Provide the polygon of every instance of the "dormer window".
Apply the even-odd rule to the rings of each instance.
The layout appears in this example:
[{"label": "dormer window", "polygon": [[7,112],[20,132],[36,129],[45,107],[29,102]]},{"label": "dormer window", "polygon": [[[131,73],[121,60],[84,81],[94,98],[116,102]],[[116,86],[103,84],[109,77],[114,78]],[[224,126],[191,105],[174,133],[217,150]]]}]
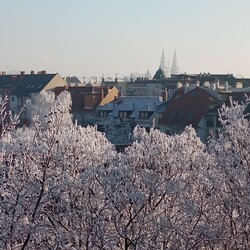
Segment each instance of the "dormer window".
[{"label": "dormer window", "polygon": [[107,117],[107,111],[102,111],[104,110],[100,111],[99,112],[99,116],[104,118]]},{"label": "dormer window", "polygon": [[148,119],[149,115],[149,113],[144,111],[145,112],[140,112],[140,119]]},{"label": "dormer window", "polygon": [[128,112],[126,111],[120,111],[119,113],[119,117],[122,118],[127,118],[128,116]]}]

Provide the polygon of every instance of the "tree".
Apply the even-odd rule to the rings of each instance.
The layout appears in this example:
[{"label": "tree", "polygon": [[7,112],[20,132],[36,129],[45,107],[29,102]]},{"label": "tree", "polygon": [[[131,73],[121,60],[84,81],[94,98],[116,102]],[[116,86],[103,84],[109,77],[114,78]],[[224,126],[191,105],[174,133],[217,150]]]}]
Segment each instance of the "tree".
[{"label": "tree", "polygon": [[[220,117],[223,127],[217,138],[211,138],[207,146],[200,141],[192,127],[188,126],[182,134],[169,136],[157,130],[152,130],[148,133],[144,128],[136,127],[133,133],[134,143],[123,153],[117,153],[111,143],[94,127],[83,128],[72,122],[69,112],[70,103],[66,93],[57,100],[52,99],[42,125],[39,115],[33,118],[33,124],[30,128],[16,129],[16,120],[2,124],[0,168],[0,249],[121,249],[125,250],[138,249],[249,249],[249,226],[250,212],[249,208],[250,178],[249,159],[250,129],[248,117],[244,114],[245,106],[234,103],[231,107],[222,107]],[[0,112],[5,118],[4,102],[0,106]]]},{"label": "tree", "polygon": [[221,242],[221,247],[227,249],[246,249],[250,248],[250,228],[249,224],[250,218],[250,210],[249,205],[250,199],[249,195],[250,191],[250,156],[249,152],[250,144],[250,127],[249,120],[244,112],[246,104],[240,105],[234,101],[229,108],[223,105],[220,114],[220,120],[223,127],[219,134],[218,138],[212,138],[209,143],[209,152],[214,158],[214,167],[209,171],[213,179],[214,195],[216,199],[216,203],[214,206],[214,226],[216,233],[213,240]]},{"label": "tree", "polygon": [[[8,100],[9,100],[8,96],[4,96],[3,98],[0,94],[0,138],[3,138],[4,135],[8,134],[8,132],[14,130],[17,126],[19,122],[19,115],[21,114],[17,114],[13,116],[12,115],[10,111],[8,113],[6,109]],[[22,113],[22,110],[21,111]]]},{"label": "tree", "polygon": [[[57,249],[64,249],[67,243],[71,249],[73,244],[80,246],[80,242],[72,239],[77,236],[75,220],[82,223],[78,217],[73,217],[80,213],[83,214],[84,210],[79,211],[76,205],[78,197],[81,204],[85,204],[87,193],[83,192],[89,185],[88,179],[98,166],[104,164],[111,159],[115,153],[112,146],[102,134],[92,127],[82,128],[73,123],[69,118],[68,107],[62,106],[60,102],[55,102],[50,106],[50,110],[45,120],[46,124],[46,129],[42,128],[39,118],[34,117],[34,126],[23,131],[19,130],[12,130],[9,137],[3,138],[1,142],[2,154],[0,181],[0,194],[1,198],[0,211],[0,231],[1,237],[0,248],[5,249],[44,249],[50,248]],[[82,179],[83,175],[87,178]],[[78,196],[83,193],[82,197]],[[78,228],[82,230],[81,226]]]},{"label": "tree", "polygon": [[47,119],[46,119],[53,105],[59,105],[65,109],[65,115],[67,112],[69,117],[69,112],[71,108],[72,102],[70,93],[68,91],[64,91],[57,96],[57,99],[55,96],[54,92],[50,91],[46,91],[44,90],[39,93],[33,93],[31,96],[31,100],[27,103],[25,112],[28,120],[32,122],[34,117],[36,117],[36,120],[39,120],[40,124],[43,129],[45,129],[47,125]]},{"label": "tree", "polygon": [[109,204],[111,212],[110,223],[109,229],[112,229],[114,237],[116,236],[116,241],[117,249],[190,249],[198,248],[203,243],[201,239],[201,226],[206,223],[201,219],[208,207],[208,202],[204,198],[205,194],[202,189],[206,187],[207,180],[203,172],[206,167],[205,161],[209,166],[211,160],[208,154],[204,152],[205,146],[197,137],[195,130],[188,126],[182,135],[168,136],[156,130],[151,130],[149,134],[142,128],[137,127],[134,132],[135,142],[126,150],[125,154],[120,156],[116,163],[111,163],[98,177],[98,182],[102,188],[105,195],[110,202]]}]

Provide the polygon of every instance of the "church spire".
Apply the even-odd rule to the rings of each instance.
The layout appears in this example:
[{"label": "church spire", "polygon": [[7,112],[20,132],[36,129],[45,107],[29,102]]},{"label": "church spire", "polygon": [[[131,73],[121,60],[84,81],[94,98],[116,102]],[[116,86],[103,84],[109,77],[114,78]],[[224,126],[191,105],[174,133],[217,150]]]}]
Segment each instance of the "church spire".
[{"label": "church spire", "polygon": [[166,63],[164,50],[163,48],[162,52],[160,64],[160,68],[164,71],[166,67]]},{"label": "church spire", "polygon": [[161,57],[160,66],[161,69],[166,77],[170,76],[169,75],[169,71],[168,66],[166,62],[165,56],[164,49],[163,49]]},{"label": "church spire", "polygon": [[174,53],[171,69],[171,76],[173,74],[174,75],[179,74],[179,69],[177,59],[176,49],[174,52]]}]

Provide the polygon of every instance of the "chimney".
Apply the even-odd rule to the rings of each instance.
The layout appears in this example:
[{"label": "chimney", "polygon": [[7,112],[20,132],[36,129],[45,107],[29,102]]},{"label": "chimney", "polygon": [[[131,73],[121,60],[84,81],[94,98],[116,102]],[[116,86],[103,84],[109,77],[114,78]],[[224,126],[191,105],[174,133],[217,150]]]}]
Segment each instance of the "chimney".
[{"label": "chimney", "polygon": [[35,72],[33,70],[29,73],[32,75],[34,75]]},{"label": "chimney", "polygon": [[102,74],[102,82],[103,84],[105,79],[104,78],[104,74]]},{"label": "chimney", "polygon": [[6,75],[6,72],[4,71],[2,71],[2,75]]},{"label": "chimney", "polygon": [[207,87],[207,89],[210,85],[209,81],[204,81],[203,86],[203,87]]},{"label": "chimney", "polygon": [[21,71],[20,74],[23,75],[25,74],[25,71]]},{"label": "chimney", "polygon": [[131,82],[133,82],[133,77],[132,73],[130,78]]},{"label": "chimney", "polygon": [[167,90],[166,89],[162,91],[162,100],[163,102],[167,101]]},{"label": "chimney", "polygon": [[177,83],[177,88],[181,88],[182,87],[182,83],[180,82]]},{"label": "chimney", "polygon": [[200,86],[200,81],[196,81],[195,86]]},{"label": "chimney", "polygon": [[104,90],[105,89],[101,88],[101,100],[105,99],[104,98]]},{"label": "chimney", "polygon": [[40,72],[42,73],[40,74],[46,74],[46,70],[44,70]]},{"label": "chimney", "polygon": [[218,88],[219,90],[220,86],[220,83],[217,79],[216,84],[216,88]]},{"label": "chimney", "polygon": [[214,82],[212,83],[210,83],[210,89],[214,91],[216,90],[216,83]]},{"label": "chimney", "polygon": [[228,82],[226,80],[225,85],[225,90],[228,91]]},{"label": "chimney", "polygon": [[117,72],[115,75],[115,81],[117,84],[118,79],[117,76]]}]

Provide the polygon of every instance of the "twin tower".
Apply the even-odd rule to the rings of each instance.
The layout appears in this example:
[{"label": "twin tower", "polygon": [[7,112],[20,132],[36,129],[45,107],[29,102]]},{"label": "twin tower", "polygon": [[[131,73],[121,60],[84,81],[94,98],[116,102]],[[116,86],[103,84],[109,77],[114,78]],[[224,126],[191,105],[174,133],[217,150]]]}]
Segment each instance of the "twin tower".
[{"label": "twin tower", "polygon": [[174,54],[171,67],[170,69],[169,64],[169,59],[168,62],[166,62],[164,50],[163,48],[160,64],[160,67],[164,73],[166,77],[170,77],[171,75],[175,75],[179,74],[179,66],[178,66],[176,50],[175,49]]}]

